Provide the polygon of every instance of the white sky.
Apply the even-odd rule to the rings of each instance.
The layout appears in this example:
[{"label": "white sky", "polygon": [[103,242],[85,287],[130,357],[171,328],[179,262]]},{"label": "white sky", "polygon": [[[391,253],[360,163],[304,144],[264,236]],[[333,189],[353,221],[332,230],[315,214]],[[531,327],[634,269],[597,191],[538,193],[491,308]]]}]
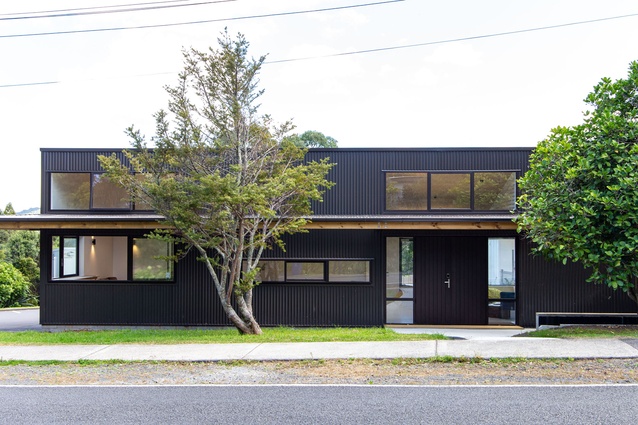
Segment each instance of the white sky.
[{"label": "white sky", "polygon": [[[181,48],[191,46],[201,50],[217,45],[217,37],[226,25],[232,35],[242,31],[251,44],[251,56],[267,54],[270,61],[457,39],[638,13],[638,3],[630,0],[438,0],[410,0],[389,4],[316,13],[147,29],[29,37],[1,37],[5,35],[184,22],[286,12],[360,4],[377,0],[240,0],[225,3],[136,12],[22,20],[0,20],[0,86],[54,81],[58,84],[0,87],[0,208],[11,202],[17,211],[40,205],[40,148],[117,148],[130,146],[123,130],[132,123],[150,136],[153,130],[152,114],[166,105],[165,84],[173,84],[182,66]],[[638,59],[638,16],[553,29],[380,52],[265,65],[261,74],[261,87],[265,89],[261,110],[281,122],[292,118],[299,132],[317,130],[337,139],[341,147],[535,146],[554,126],[578,124],[585,106],[582,100],[602,77],[625,78],[629,62]],[[11,17],[10,13],[149,2],[145,0],[41,1],[0,2],[0,19]]]}]

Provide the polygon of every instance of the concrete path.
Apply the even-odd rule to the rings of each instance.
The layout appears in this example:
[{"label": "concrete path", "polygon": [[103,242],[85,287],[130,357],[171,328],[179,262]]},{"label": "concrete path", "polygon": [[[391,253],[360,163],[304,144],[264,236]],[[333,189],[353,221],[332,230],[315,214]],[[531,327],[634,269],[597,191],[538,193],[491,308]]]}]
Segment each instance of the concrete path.
[{"label": "concrete path", "polygon": [[422,358],[438,356],[495,358],[521,357],[530,358],[638,358],[638,344],[616,339],[574,339],[502,338],[503,339],[376,342],[277,343],[200,344],[150,345],[129,344],[113,345],[59,345],[37,346],[0,346],[0,360],[54,360],[67,361],[90,360],[110,360],[203,361],[238,360],[302,360],[306,359],[393,358]]}]

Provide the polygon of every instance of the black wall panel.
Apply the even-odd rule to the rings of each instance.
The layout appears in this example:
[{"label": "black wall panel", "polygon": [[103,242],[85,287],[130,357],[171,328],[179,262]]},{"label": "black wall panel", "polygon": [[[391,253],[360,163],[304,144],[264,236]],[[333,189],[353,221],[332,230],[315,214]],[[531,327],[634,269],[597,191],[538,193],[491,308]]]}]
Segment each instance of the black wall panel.
[{"label": "black wall panel", "polygon": [[525,327],[535,327],[535,312],[636,312],[636,304],[632,302],[626,294],[621,291],[615,291],[604,285],[596,285],[585,281],[590,274],[580,265],[572,263],[565,265],[554,261],[550,261],[531,252],[531,243],[523,239],[518,245],[518,324]]}]

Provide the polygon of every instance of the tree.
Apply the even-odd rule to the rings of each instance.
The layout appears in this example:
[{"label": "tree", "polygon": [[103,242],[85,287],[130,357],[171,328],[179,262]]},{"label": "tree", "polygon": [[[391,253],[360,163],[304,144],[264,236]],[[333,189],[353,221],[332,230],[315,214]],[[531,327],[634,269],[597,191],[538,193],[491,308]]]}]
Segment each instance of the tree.
[{"label": "tree", "polygon": [[283,247],[282,236],[302,231],[311,212],[311,200],[321,200],[323,190],[332,186],[325,176],[333,165],[326,161],[304,163],[305,150],[283,139],[291,127],[290,122],[276,127],[268,116],[258,116],[256,101],[264,90],[257,90],[257,76],[265,58],[249,59],[247,55],[249,44],[241,34],[232,41],[226,31],[218,40],[219,48],[203,52],[192,49],[183,51],[185,66],[175,87],[165,87],[169,96],[168,111],[161,110],[155,114],[156,134],[152,139],[155,148],[150,149],[141,133],[132,127],[127,130],[133,149],[125,151],[130,168],[113,156],[99,158],[111,180],[125,187],[135,201],[144,202],[165,218],[165,222],[172,226],[171,232],[155,232],[152,237],[168,240],[185,247],[181,253],[193,248],[213,279],[219,300],[229,319],[241,333],[262,333],[253,313],[252,304],[253,289],[259,282],[259,261],[264,250],[275,244]]},{"label": "tree", "polygon": [[40,277],[39,258],[40,251],[39,232],[35,231],[21,230],[12,230],[5,246],[5,261],[10,263],[19,270],[22,274],[33,286],[33,292],[37,294]]},{"label": "tree", "polygon": [[301,148],[337,148],[338,143],[337,140],[329,136],[326,136],[321,132],[309,130],[300,135],[294,134],[286,137],[286,140]]},{"label": "tree", "polygon": [[11,264],[4,262],[0,262],[0,307],[11,307],[20,306],[23,301],[29,296],[29,283],[20,272]]},{"label": "tree", "polygon": [[632,62],[629,67],[628,78],[615,81],[604,77],[584,100],[592,109],[585,111],[583,123],[572,127],[560,127],[553,129],[547,139],[540,142],[530,157],[530,169],[519,181],[522,193],[517,201],[522,212],[517,219],[520,230],[537,245],[537,250],[549,257],[564,262],[570,261],[579,262],[592,271],[589,281],[596,283],[603,283],[626,292],[633,301],[638,302],[638,62]]}]

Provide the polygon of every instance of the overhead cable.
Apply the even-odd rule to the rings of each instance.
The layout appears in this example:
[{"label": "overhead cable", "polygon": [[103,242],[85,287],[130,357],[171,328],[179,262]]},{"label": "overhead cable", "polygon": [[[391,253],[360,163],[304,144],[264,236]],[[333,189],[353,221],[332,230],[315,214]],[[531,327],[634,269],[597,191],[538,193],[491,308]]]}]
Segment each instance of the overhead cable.
[{"label": "overhead cable", "polygon": [[133,12],[161,9],[204,5],[233,2],[238,1],[239,0],[216,0],[212,1],[203,1],[195,3],[162,5],[144,6],[133,5],[129,6],[124,5],[118,7],[127,7],[122,9],[85,11],[81,12],[69,12],[37,15],[23,16],[0,17],[0,21],[19,20],[43,18],[72,17],[79,16],[116,13]]},{"label": "overhead cable", "polygon": [[388,0],[361,4],[324,8],[298,11],[274,13],[257,15],[251,15],[239,17],[223,18],[176,23],[156,24],[133,26],[75,30],[16,34],[0,35],[0,38],[35,37],[36,36],[48,36],[68,34],[89,33],[112,31],[133,30],[168,27],[189,25],[240,20],[296,15],[313,13],[348,9],[357,8],[402,2],[406,0]]}]

